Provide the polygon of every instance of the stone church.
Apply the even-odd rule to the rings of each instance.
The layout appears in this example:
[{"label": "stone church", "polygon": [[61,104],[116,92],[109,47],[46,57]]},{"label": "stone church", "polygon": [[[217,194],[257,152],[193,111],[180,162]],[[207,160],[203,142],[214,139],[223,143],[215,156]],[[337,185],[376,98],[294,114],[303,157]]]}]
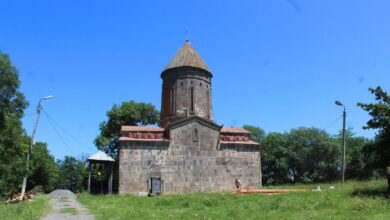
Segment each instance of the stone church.
[{"label": "stone church", "polygon": [[196,192],[216,192],[231,191],[235,189],[235,179],[239,179],[243,187],[256,187],[261,186],[261,157],[259,144],[251,140],[251,133],[243,128],[224,127],[213,122],[212,99],[212,85],[211,80],[213,76],[208,67],[188,41],[187,40],[161,73],[162,82],[161,127],[141,126],[122,126],[120,138],[119,173],[119,194],[127,194],[142,195],[150,193],[155,194],[189,193]]}]

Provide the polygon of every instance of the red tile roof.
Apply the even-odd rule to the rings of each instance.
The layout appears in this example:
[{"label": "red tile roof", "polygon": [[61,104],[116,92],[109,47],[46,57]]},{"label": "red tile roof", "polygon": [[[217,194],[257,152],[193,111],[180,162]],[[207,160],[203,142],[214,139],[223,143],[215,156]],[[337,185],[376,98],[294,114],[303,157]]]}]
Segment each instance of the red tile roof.
[{"label": "red tile roof", "polygon": [[164,141],[169,142],[169,140],[167,139],[162,138],[154,139],[150,139],[134,138],[124,137],[120,137],[119,140],[122,141],[138,141],[153,142],[159,142]]},{"label": "red tile roof", "polygon": [[236,133],[249,134],[252,133],[247,130],[243,128],[237,127],[224,127],[226,126],[222,127],[221,132],[224,133]]},{"label": "red tile roof", "polygon": [[164,132],[164,129],[160,127],[143,126],[122,126],[121,129],[121,131],[131,131],[148,132]]},{"label": "red tile roof", "polygon": [[247,141],[222,141],[219,143],[224,144],[236,144],[251,145],[258,145],[260,144],[251,140]]}]

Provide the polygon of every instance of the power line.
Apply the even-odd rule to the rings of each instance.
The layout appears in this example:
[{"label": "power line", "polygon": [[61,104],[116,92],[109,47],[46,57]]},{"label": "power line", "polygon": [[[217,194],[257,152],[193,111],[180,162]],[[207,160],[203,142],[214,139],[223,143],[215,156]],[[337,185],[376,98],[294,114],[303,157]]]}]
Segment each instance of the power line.
[{"label": "power line", "polygon": [[340,116],[334,121],[328,125],[325,129],[326,130],[332,126],[340,120],[343,116],[342,115]]},{"label": "power line", "polygon": [[89,150],[96,150],[96,149],[87,145],[71,134],[57,122],[52,118],[54,117],[51,117],[49,113],[43,109],[42,111],[45,113],[46,117],[48,117],[48,119],[54,122],[57,126],[58,127],[67,135],[80,144],[81,144],[81,146]]},{"label": "power line", "polygon": [[[69,150],[70,150],[73,155],[76,155],[71,148],[64,139],[58,131],[56,127],[55,127],[53,123],[50,119],[51,118],[47,118],[50,120],[48,120],[50,124],[53,128],[55,132],[60,139],[63,143],[68,149]],[[46,113],[43,109],[42,110]]]}]

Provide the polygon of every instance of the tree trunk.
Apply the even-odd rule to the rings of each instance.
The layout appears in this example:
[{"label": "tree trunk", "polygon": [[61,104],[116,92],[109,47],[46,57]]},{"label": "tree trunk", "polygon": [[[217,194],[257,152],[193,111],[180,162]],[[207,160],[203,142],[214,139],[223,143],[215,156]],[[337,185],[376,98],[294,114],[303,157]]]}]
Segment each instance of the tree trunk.
[{"label": "tree trunk", "polygon": [[390,166],[386,167],[386,173],[388,185],[387,190],[387,195],[390,199]]}]

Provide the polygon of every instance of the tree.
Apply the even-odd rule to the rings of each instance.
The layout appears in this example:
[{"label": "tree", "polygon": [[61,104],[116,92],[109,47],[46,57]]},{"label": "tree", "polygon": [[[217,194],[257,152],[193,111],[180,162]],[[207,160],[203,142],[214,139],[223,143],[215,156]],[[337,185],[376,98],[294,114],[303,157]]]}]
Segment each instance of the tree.
[{"label": "tree", "polygon": [[368,165],[372,162],[369,157],[367,157],[364,153],[364,147],[370,144],[372,142],[368,139],[363,137],[346,137],[348,138],[346,153],[346,174],[347,178],[363,179],[368,177],[371,176],[371,172]]},{"label": "tree", "polygon": [[151,104],[143,103],[139,103],[132,101],[128,102],[124,102],[119,106],[115,104],[113,105],[112,109],[107,112],[108,120],[101,122],[99,126],[100,134],[96,138],[94,142],[97,146],[97,147],[113,157],[116,157],[118,153],[120,132],[121,126],[126,125],[142,125],[155,124],[159,122],[159,111]]},{"label": "tree", "polygon": [[390,128],[390,96],[379,86],[375,88],[369,88],[370,92],[375,95],[375,99],[379,102],[377,103],[372,103],[368,104],[360,103],[356,104],[364,110],[367,111],[372,118],[368,121],[366,126],[362,127],[365,129],[379,129],[379,135],[385,132],[387,132]]},{"label": "tree", "polygon": [[315,128],[298,128],[290,131],[287,142],[287,144],[290,149],[291,154],[289,161],[290,169],[294,177],[294,181],[307,183],[314,182],[330,181],[336,179],[337,175],[338,155],[338,148],[328,133],[323,130]]},{"label": "tree", "polygon": [[366,129],[377,129],[378,131],[374,143],[366,146],[364,150],[366,154],[370,154],[374,162],[370,165],[374,168],[382,168],[381,171],[385,167],[390,165],[390,96],[379,86],[375,88],[369,88],[370,92],[375,95],[375,99],[378,103],[371,103],[367,104],[361,103],[356,104],[364,110],[368,112],[371,118],[363,128]]},{"label": "tree", "polygon": [[19,91],[20,83],[18,76],[18,72],[16,68],[12,65],[9,59],[8,55],[4,54],[0,51],[0,129],[4,128],[7,117],[11,117],[19,119],[23,116],[24,109],[26,108],[28,104],[23,94]]},{"label": "tree", "polygon": [[87,171],[83,162],[78,160],[75,158],[71,156],[65,156],[64,160],[62,162],[61,160],[57,162],[59,169],[59,178],[58,187],[65,189],[68,189],[74,192],[82,192],[83,190],[84,183],[87,176]]},{"label": "tree", "polygon": [[0,51],[0,197],[4,197],[16,192],[20,189],[21,179],[25,170],[25,154],[27,153],[29,140],[25,132],[22,127],[21,120],[24,110],[28,104],[23,95],[19,90],[20,84],[18,77],[18,71],[11,63],[8,56]]},{"label": "tree", "polygon": [[[357,179],[362,179],[366,178],[370,176],[370,170],[367,165],[370,163],[370,158],[365,155],[363,150],[365,146],[370,144],[372,142],[368,139],[363,137],[357,137],[354,132],[352,128],[348,128],[345,133],[346,137],[346,172],[345,174],[348,179],[354,178]],[[338,135],[334,137],[337,146],[342,146],[342,129]],[[340,156],[341,154],[341,148],[340,150]]]},{"label": "tree", "polygon": [[47,148],[47,143],[37,142],[34,146],[32,153],[32,163],[30,176],[28,180],[29,182],[27,185],[31,187],[36,186],[42,186],[44,191],[44,192],[48,193],[55,189],[57,184],[59,175],[58,170],[57,164],[56,164],[53,156],[49,152]]},{"label": "tree", "polygon": [[292,181],[289,177],[289,166],[288,162],[290,157],[289,149],[287,143],[288,133],[281,133],[273,132],[268,134],[262,142],[261,147],[262,181],[265,184],[279,184],[288,183]]},{"label": "tree", "polygon": [[243,128],[251,132],[252,132],[251,139],[254,141],[259,143],[265,139],[266,135],[264,131],[264,130],[259,127],[254,126],[250,125],[244,125]]},{"label": "tree", "polygon": [[268,184],[277,184],[301,182],[307,183],[328,181],[335,180],[337,176],[338,155],[338,148],[332,137],[323,130],[315,128],[305,128],[301,128],[293,129],[289,132],[282,133],[270,132],[262,142],[261,150],[262,158],[262,167],[263,183]]}]

